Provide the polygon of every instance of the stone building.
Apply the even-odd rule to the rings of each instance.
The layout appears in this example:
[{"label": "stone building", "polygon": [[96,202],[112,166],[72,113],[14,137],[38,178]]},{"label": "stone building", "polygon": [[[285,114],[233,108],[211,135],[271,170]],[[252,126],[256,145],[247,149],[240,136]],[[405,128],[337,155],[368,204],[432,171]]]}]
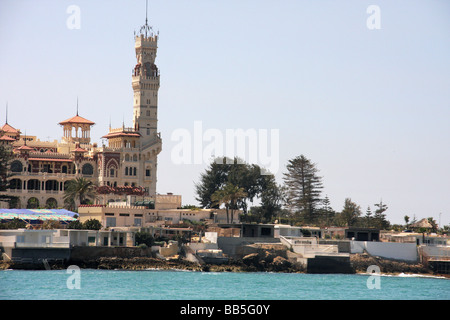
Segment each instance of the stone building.
[{"label": "stone building", "polygon": [[[80,177],[91,179],[97,186],[108,186],[113,190],[127,186],[139,188],[142,196],[149,200],[155,200],[157,176],[157,157],[162,148],[162,140],[157,128],[158,93],[160,81],[159,71],[155,63],[157,49],[158,35],[153,32],[146,19],[145,24],[135,36],[135,48],[137,63],[132,69],[131,81],[133,93],[133,127],[110,128],[103,138],[107,139],[107,145],[99,146],[91,141],[90,132],[94,122],[78,115],[78,105],[76,115],[59,123],[63,130],[60,141],[42,141],[35,136],[25,135],[6,121],[0,129],[0,145],[4,145],[12,151],[13,157],[10,162],[8,176],[10,188],[1,194],[12,196],[16,199],[10,206],[17,208],[54,208],[64,206],[64,192],[68,181]],[[102,201],[108,201],[108,195],[102,195]],[[117,197],[117,193],[111,197]]]}]

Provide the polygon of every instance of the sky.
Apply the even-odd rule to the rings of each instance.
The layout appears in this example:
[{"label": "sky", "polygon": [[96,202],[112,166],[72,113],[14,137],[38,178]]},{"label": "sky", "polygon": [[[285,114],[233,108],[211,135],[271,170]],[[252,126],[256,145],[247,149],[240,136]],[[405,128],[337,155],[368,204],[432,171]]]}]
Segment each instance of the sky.
[{"label": "sky", "polygon": [[[450,222],[450,1],[420,1],[344,0],[340,1],[264,0],[148,0],[148,22],[159,35],[156,63],[161,75],[158,106],[158,130],[163,140],[163,149],[158,158],[158,193],[182,194],[183,204],[196,204],[194,186],[210,162],[195,157],[197,150],[207,153],[206,132],[222,133],[223,143],[227,144],[226,131],[239,129],[256,134],[257,139],[277,148],[270,155],[272,172],[281,184],[288,160],[303,155],[316,164],[324,185],[323,194],[329,197],[333,210],[341,211],[346,197],[360,205],[363,212],[381,201],[388,206],[387,219],[392,223],[404,223],[404,215],[418,219],[432,217],[443,226]],[[6,120],[1,111],[8,103],[8,124],[42,140],[60,140],[64,130],[57,123],[75,115],[78,101],[79,115],[97,123],[91,130],[92,141],[100,144],[109,127],[132,126],[133,95],[130,72],[135,65],[134,34],[145,22],[145,0],[86,1],[0,0],[0,123]],[[192,154],[181,164],[175,151],[180,147],[179,132],[190,133]],[[257,158],[257,164],[263,164],[262,151]],[[263,132],[276,133],[265,138]]]}]

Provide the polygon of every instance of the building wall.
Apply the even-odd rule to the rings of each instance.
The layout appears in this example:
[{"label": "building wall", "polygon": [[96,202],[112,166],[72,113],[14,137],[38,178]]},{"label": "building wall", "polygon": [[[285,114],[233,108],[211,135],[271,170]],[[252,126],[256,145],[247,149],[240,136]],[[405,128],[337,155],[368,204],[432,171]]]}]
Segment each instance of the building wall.
[{"label": "building wall", "polygon": [[[168,209],[166,210],[148,209],[141,206],[115,206],[83,206],[79,207],[79,211],[80,221],[83,222],[92,218],[99,220],[103,227],[124,227],[139,226],[143,227],[147,224],[176,224],[181,223],[184,219],[196,221],[208,220],[211,216],[211,210]],[[135,219],[140,219],[140,224],[137,224],[138,220]],[[113,220],[115,225],[110,225]]]},{"label": "building wall", "polygon": [[383,242],[352,241],[350,241],[350,247],[351,253],[363,253],[365,249],[369,254],[375,256],[379,256],[383,258],[399,260],[412,261],[418,261],[418,255],[417,248],[415,243],[405,243]]}]

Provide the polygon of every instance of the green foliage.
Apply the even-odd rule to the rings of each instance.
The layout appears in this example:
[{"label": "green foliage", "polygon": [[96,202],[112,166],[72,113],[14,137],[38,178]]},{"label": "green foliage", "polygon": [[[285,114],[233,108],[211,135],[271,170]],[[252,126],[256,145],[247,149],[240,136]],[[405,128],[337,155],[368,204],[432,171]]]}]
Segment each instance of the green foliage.
[{"label": "green foliage", "polygon": [[337,223],[341,226],[355,226],[361,214],[361,211],[360,206],[353,202],[352,202],[350,198],[346,198],[345,201],[344,207],[343,209],[338,216]]},{"label": "green foliage", "polygon": [[97,197],[96,187],[94,183],[90,180],[81,177],[68,181],[64,196],[65,207],[70,210],[74,210],[78,204],[88,204],[90,200],[95,200]]},{"label": "green foliage", "polygon": [[151,234],[147,232],[137,232],[135,235],[135,240],[136,246],[139,246],[144,245],[148,247],[150,247],[154,244],[155,240]]},{"label": "green foliage", "polygon": [[8,174],[9,164],[12,158],[11,148],[7,148],[6,149],[4,145],[0,146],[0,191],[4,191],[8,189],[9,187]]},{"label": "green foliage", "polygon": [[42,225],[42,229],[60,229],[61,227],[61,225],[59,221],[53,220],[46,220]]},{"label": "green foliage", "polygon": [[322,201],[321,196],[322,182],[322,178],[318,176],[318,170],[315,164],[302,155],[288,161],[286,168],[287,172],[283,174],[286,188],[286,201],[288,209],[294,214],[298,215],[306,224],[317,223],[318,206]]},{"label": "green foliage", "polygon": [[375,228],[382,229],[388,229],[390,225],[389,221],[387,221],[386,216],[384,213],[388,208],[386,204],[384,204],[381,199],[379,204],[374,204],[377,208],[374,213],[374,218],[373,216],[371,226]]},{"label": "green foliage", "polygon": [[253,164],[248,164],[237,158],[232,159],[228,158],[216,158],[209,166],[204,173],[201,174],[199,182],[195,185],[196,199],[203,208],[219,208],[220,202],[212,200],[212,195],[217,191],[222,189],[229,184],[242,188],[246,195],[245,197],[238,199],[236,204],[237,208],[243,210],[244,214],[248,212],[248,201],[252,202],[257,198],[265,197],[268,199],[268,195],[263,195],[264,190],[267,190],[269,184],[275,184],[275,177],[271,174],[261,174],[262,169],[257,165]]},{"label": "green foliage", "polygon": [[27,224],[25,221],[18,219],[15,218],[5,223],[0,223],[0,229],[17,229],[24,228],[28,225]]},{"label": "green foliage", "polygon": [[[213,203],[219,205],[224,204],[226,209],[227,219],[227,223],[233,223],[234,215],[235,210],[238,208],[238,201],[247,197],[247,194],[244,189],[234,185],[232,183],[228,182],[226,185],[212,194],[211,199]],[[231,212],[231,221],[228,219]]]},{"label": "green foliage", "polygon": [[90,220],[86,220],[83,224],[83,229],[92,230],[99,230],[103,227],[102,226],[99,220],[95,219],[88,219]]},{"label": "green foliage", "polygon": [[76,221],[71,221],[68,225],[68,229],[76,229],[78,230],[83,229],[83,224],[78,220],[74,220]]}]

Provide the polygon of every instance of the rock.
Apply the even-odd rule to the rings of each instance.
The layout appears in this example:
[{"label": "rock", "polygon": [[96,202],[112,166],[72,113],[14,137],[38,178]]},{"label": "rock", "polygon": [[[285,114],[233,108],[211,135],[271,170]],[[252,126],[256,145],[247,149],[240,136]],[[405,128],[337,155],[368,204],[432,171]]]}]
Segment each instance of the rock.
[{"label": "rock", "polygon": [[288,271],[292,266],[292,264],[286,259],[280,256],[278,256],[274,258],[272,263],[271,264],[272,267],[274,271]]},{"label": "rock", "polygon": [[252,253],[247,255],[242,258],[243,263],[248,266],[253,265],[258,265],[259,263],[260,258],[258,253]]}]

